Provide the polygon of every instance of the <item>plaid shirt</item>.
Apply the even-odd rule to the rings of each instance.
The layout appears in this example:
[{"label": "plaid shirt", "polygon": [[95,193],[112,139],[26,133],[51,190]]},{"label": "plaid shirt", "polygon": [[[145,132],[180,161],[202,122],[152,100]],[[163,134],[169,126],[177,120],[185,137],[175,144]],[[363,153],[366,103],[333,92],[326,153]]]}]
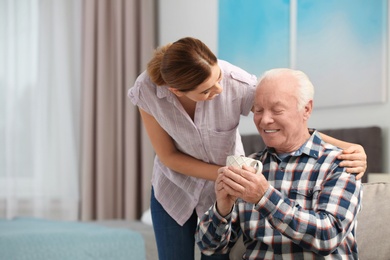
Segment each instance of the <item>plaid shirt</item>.
[{"label": "plaid shirt", "polygon": [[199,247],[206,254],[212,254],[216,252],[228,252],[242,233],[246,251],[242,259],[358,259],[358,253],[356,239],[357,214],[361,207],[361,182],[355,180],[355,176],[345,172],[344,168],[338,166],[339,162],[336,157],[341,150],[324,142],[315,130],[308,141],[297,151],[280,159],[271,147],[254,156],[263,162],[263,174],[271,185],[257,205],[238,199],[231,213],[224,218],[219,215],[214,204],[201,219],[197,229],[196,238]]}]

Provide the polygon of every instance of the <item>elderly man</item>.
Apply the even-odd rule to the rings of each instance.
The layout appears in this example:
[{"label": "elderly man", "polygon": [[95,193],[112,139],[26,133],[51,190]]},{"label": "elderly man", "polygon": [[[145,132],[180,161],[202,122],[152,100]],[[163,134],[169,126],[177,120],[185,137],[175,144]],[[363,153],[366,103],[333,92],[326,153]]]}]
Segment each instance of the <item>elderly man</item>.
[{"label": "elderly man", "polygon": [[196,242],[204,254],[227,253],[242,233],[246,250],[243,259],[358,259],[356,236],[357,215],[361,207],[361,183],[355,179],[355,175],[346,173],[345,168],[339,166],[340,161],[336,158],[342,150],[323,141],[316,130],[308,131],[307,122],[312,111],[314,91],[313,85],[303,72],[289,69],[274,69],[266,72],[260,80],[255,93],[254,122],[267,148],[253,157],[263,162],[263,173],[256,175],[253,168],[244,166],[243,169],[231,166],[221,168],[215,186],[217,201],[202,217],[197,229]]}]

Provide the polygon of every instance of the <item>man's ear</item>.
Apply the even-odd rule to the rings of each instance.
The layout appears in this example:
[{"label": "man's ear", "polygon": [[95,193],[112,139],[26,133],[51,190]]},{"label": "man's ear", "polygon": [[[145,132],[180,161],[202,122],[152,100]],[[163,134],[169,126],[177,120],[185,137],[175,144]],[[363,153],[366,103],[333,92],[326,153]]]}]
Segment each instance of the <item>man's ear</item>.
[{"label": "man's ear", "polygon": [[177,89],[172,87],[168,87],[168,90],[172,92],[174,94],[179,97],[183,96],[183,92]]},{"label": "man's ear", "polygon": [[311,100],[305,105],[304,110],[304,117],[307,121],[308,120],[312,112],[313,106],[313,100]]}]

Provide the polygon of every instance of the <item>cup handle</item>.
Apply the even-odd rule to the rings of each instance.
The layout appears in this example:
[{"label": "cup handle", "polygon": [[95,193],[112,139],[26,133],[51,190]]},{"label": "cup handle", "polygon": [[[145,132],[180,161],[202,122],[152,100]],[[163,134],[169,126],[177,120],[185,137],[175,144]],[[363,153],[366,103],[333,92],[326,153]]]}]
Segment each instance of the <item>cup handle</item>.
[{"label": "cup handle", "polygon": [[257,169],[256,174],[258,174],[262,172],[262,163],[258,160],[256,160],[252,162],[251,165],[253,167]]}]

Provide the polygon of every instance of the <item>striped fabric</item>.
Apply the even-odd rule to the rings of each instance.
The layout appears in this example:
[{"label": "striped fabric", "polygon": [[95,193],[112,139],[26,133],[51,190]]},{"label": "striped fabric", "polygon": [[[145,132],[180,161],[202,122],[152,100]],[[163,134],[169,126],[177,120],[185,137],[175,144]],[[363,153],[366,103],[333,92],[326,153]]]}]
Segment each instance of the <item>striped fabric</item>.
[{"label": "striped fabric", "polygon": [[[131,102],[153,116],[164,130],[172,137],[178,150],[202,161],[220,165],[224,165],[228,155],[235,154],[244,154],[242,143],[237,130],[241,115],[248,115],[253,105],[254,94],[257,78],[225,61],[219,60],[218,64],[221,69],[223,77],[220,83],[223,88],[222,93],[210,101],[197,102],[194,121],[190,118],[173,93],[165,86],[157,86],[152,83],[146,72],[142,73],[138,78],[134,86],[130,89],[128,94]],[[196,209],[198,215],[202,215],[215,201],[214,182],[199,179],[175,172],[167,168],[156,156],[154,164],[152,183],[157,200],[161,203],[166,211],[181,225],[185,223]]]},{"label": "striped fabric", "polygon": [[324,143],[316,130],[309,140],[300,149],[281,160],[271,148],[255,155],[264,163],[263,173],[271,185],[257,205],[238,200],[231,214],[223,218],[217,212],[214,205],[202,218],[197,231],[196,238],[201,250],[209,254],[220,251],[226,252],[234,243],[242,232],[244,236],[244,242],[247,249],[243,259],[358,259],[358,252],[356,238],[357,215],[361,207],[361,182],[355,180],[355,176],[346,173],[344,168],[338,166],[339,162],[335,157],[340,153],[340,149]]}]

